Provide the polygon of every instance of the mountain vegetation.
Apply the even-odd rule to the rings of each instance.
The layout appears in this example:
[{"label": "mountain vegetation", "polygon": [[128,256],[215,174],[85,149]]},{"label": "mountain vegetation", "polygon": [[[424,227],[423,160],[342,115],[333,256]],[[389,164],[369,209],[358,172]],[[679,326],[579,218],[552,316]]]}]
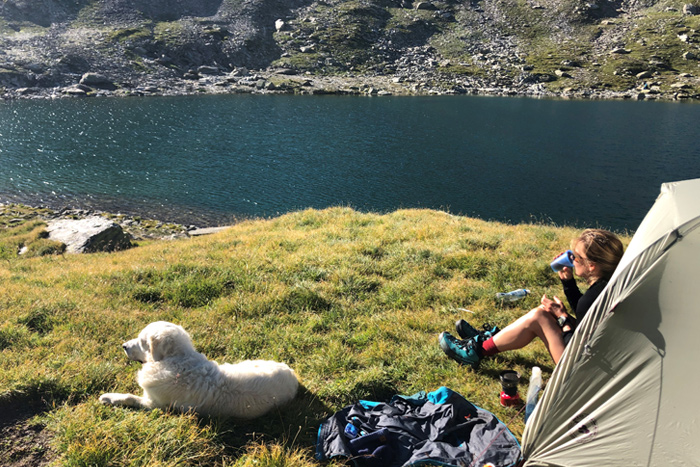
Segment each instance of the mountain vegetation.
[{"label": "mountain vegetation", "polygon": [[212,92],[266,92],[386,94],[451,94],[468,93],[513,95],[693,99],[700,97],[700,2],[694,0],[316,0],[0,0],[0,85],[6,98],[35,95],[154,94]]}]

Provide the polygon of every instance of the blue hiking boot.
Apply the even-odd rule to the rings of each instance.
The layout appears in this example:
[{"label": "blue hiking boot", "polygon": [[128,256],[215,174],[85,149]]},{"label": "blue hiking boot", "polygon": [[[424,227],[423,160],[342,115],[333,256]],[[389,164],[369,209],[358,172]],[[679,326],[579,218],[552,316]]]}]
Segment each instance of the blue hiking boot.
[{"label": "blue hiking boot", "polygon": [[472,326],[466,321],[461,319],[455,323],[455,327],[456,331],[460,338],[465,340],[473,338],[478,335],[482,335],[482,342],[498,333],[500,330],[498,327],[487,324],[483,324],[481,332]]},{"label": "blue hiking boot", "polygon": [[476,336],[480,333],[466,321],[460,318],[455,324],[455,328],[457,333],[461,339],[469,339]]},{"label": "blue hiking boot", "polygon": [[501,330],[496,326],[491,326],[490,324],[486,323],[482,325],[483,329],[483,330],[478,333],[482,336],[482,342],[486,340],[491,337],[495,336]]},{"label": "blue hiking boot", "polygon": [[446,332],[442,332],[439,337],[440,347],[447,356],[461,364],[470,365],[474,370],[478,369],[481,358],[480,354],[482,341],[479,334],[467,340],[460,340]]}]

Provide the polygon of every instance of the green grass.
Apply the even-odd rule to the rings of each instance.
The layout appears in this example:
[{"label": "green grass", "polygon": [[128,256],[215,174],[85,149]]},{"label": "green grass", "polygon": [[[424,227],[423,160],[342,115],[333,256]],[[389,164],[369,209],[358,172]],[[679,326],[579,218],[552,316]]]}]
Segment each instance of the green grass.
[{"label": "green grass", "polygon": [[[272,219],[243,222],[215,235],[178,240],[145,242],[136,248],[112,254],[54,255],[30,258],[6,254],[0,262],[0,352],[0,406],[44,401],[47,411],[36,419],[51,435],[58,465],[138,466],[145,465],[297,466],[318,465],[313,458],[315,438],[321,420],[359,399],[385,400],[394,394],[410,394],[446,386],[499,416],[519,438],[523,429],[522,413],[499,405],[499,371],[514,368],[524,376],[520,391],[524,394],[531,366],[539,365],[549,377],[554,365],[540,342],[486,361],[479,372],[458,366],[438,349],[437,334],[453,327],[454,320],[465,317],[477,325],[488,322],[502,327],[537,304],[542,293],[561,295],[560,286],[547,264],[578,232],[571,228],[532,224],[511,226],[425,210],[403,210],[383,215],[359,213],[347,208],[301,211]],[[251,358],[273,359],[289,363],[300,376],[303,388],[296,402],[255,421],[216,420],[155,410],[150,412],[101,406],[97,400],[102,392],[140,392],[135,379],[139,364],[128,364],[119,345],[156,319],[180,323],[191,334],[196,348],[219,363]],[[531,288],[533,294],[512,306],[497,304],[494,293],[522,287]]]},{"label": "green grass", "polygon": [[65,245],[55,241],[48,239],[48,234],[46,230],[46,224],[40,220],[30,220],[32,221],[22,222],[18,225],[0,230],[0,259],[10,260],[20,253],[25,256],[29,257],[63,253],[65,250]]},{"label": "green grass", "polygon": [[109,33],[105,38],[105,42],[110,43],[116,42],[137,41],[143,39],[150,39],[153,34],[150,27],[146,26],[136,27],[120,29],[117,29]]}]

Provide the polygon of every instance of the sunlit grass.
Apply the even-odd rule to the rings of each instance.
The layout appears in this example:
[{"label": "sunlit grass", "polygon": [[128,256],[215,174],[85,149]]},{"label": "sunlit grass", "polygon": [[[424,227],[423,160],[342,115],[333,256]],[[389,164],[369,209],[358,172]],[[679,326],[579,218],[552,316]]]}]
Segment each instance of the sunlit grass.
[{"label": "sunlit grass", "polygon": [[[384,400],[395,394],[412,394],[446,385],[505,421],[518,437],[524,422],[515,409],[500,407],[498,372],[513,368],[526,377],[533,365],[540,365],[548,377],[553,365],[541,342],[484,362],[478,373],[447,360],[437,345],[437,335],[461,318],[503,326],[537,304],[542,293],[561,294],[559,282],[549,268],[549,259],[566,247],[578,231],[565,227],[491,223],[429,210],[403,210],[384,215],[359,213],[345,207],[320,211],[308,210],[268,220],[247,221],[208,237],[144,243],[133,249],[112,254],[58,255],[30,258],[6,254],[0,263],[3,293],[0,297],[0,396],[2,401],[45,400],[50,409],[44,420],[54,436],[54,445],[62,465],[203,465],[266,466],[317,465],[312,456],[319,422],[357,399]],[[258,420],[247,422],[201,419],[194,416],[103,407],[96,400],[103,391],[139,392],[135,379],[139,364],[129,364],[119,345],[154,320],[170,320],[187,328],[198,350],[221,363],[250,358],[274,359],[289,363],[298,373],[304,387],[296,403]],[[510,307],[496,303],[494,293],[522,287],[532,289],[532,295]]]}]

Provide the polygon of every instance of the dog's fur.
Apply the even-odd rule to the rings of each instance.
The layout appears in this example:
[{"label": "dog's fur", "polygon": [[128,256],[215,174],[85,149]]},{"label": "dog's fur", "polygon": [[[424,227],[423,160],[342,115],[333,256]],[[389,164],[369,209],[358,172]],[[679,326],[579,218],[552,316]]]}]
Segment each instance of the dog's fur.
[{"label": "dog's fur", "polygon": [[138,373],[138,382],[144,392],[142,397],[130,394],[108,393],[101,396],[100,401],[105,404],[152,409],[152,408],[173,409],[185,412],[191,410],[203,415],[249,419],[260,416],[274,408],[290,402],[296,395],[299,383],[295,374],[286,364],[263,360],[249,360],[234,364],[221,364],[211,361],[194,349],[190,336],[181,326],[162,321],[149,324],[140,332],[139,337],[122,344],[129,359],[143,363],[143,367]]}]

